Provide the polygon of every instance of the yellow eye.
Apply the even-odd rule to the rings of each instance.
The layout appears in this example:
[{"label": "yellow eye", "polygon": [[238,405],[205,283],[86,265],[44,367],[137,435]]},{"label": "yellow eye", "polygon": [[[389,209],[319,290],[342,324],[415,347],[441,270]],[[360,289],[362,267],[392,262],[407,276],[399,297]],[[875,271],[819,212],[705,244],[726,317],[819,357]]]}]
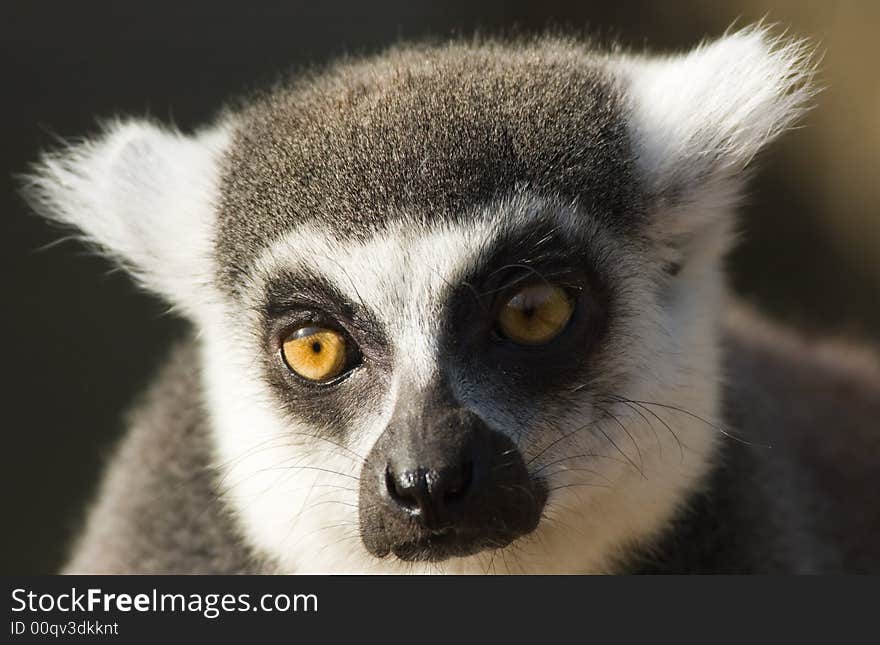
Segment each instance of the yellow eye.
[{"label": "yellow eye", "polygon": [[339,375],[345,366],[346,360],[346,345],[344,337],[334,330],[316,327],[304,327],[295,331],[284,340],[282,347],[282,353],[287,366],[301,376],[312,381],[327,381]]},{"label": "yellow eye", "polygon": [[540,345],[548,343],[561,333],[568,323],[574,310],[574,304],[569,296],[562,288],[551,285],[534,285],[522,289],[505,303],[498,316],[498,323],[504,335],[515,342],[525,345]]}]

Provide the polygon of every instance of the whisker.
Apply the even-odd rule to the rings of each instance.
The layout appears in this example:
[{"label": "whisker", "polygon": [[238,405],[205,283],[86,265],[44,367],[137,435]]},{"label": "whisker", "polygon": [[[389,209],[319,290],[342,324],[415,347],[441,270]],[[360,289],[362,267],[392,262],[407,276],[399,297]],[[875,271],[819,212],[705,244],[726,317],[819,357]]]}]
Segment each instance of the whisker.
[{"label": "whisker", "polygon": [[[640,416],[644,422],[648,425],[653,432],[658,449],[658,453],[660,461],[663,462],[663,452],[662,443],[656,430],[653,424],[638,407],[626,400],[621,399],[616,401],[625,405],[631,410]],[[615,399],[610,399],[606,402],[610,403],[615,402]],[[682,455],[682,462],[683,460],[683,453]]]},{"label": "whisker", "polygon": [[655,418],[665,427],[676,440],[680,454],[680,463],[683,463],[684,459],[684,446],[677,434],[668,423],[652,410],[627,398],[616,395],[607,395],[615,397],[618,401],[627,405],[638,412],[638,408],[633,407],[633,405],[637,405],[653,416]]},{"label": "whisker", "polygon": [[575,435],[579,432],[587,427],[587,424],[577,427],[573,430],[567,433],[562,434],[559,438],[553,441],[542,449],[535,455],[530,458],[525,465],[530,465],[548,451],[561,442]]},{"label": "whisker", "polygon": [[633,436],[624,425],[617,416],[600,406],[594,405],[595,407],[616,422],[617,424],[630,439],[636,449],[639,460],[640,467],[643,472],[644,469],[644,461],[638,444]]},{"label": "whisker", "polygon": [[764,448],[771,449],[772,445],[766,444],[754,443],[729,432],[722,427],[686,409],[674,405],[647,401],[643,401],[631,400],[631,402],[642,405],[655,406],[673,410],[686,414],[704,423],[710,427],[716,430],[726,437],[745,445]]},{"label": "whisker", "polygon": [[532,475],[536,475],[551,466],[571,460],[585,458],[602,458],[611,460],[620,463],[627,464],[629,463],[625,461],[612,456],[594,453],[584,453],[576,455],[570,455],[547,463],[542,466],[533,472]]},{"label": "whisker", "polygon": [[355,481],[360,482],[359,478],[350,474],[337,471],[331,469],[314,466],[298,465],[282,465],[280,466],[270,467],[262,469],[256,472],[261,472],[281,470],[289,471],[302,470],[312,470],[349,478]]},{"label": "whisker", "polygon": [[555,486],[548,489],[548,494],[555,491],[563,489],[581,487],[591,487],[607,489],[613,489],[613,487],[605,485],[589,483],[575,483],[571,484],[567,484]]},{"label": "whisker", "polygon": [[597,430],[602,433],[612,446],[638,471],[642,477],[646,479],[643,471],[639,467],[617,444],[601,427],[595,426],[591,426],[591,429],[595,428]]},{"label": "whisker", "polygon": [[324,500],[319,502],[311,503],[308,508],[315,508],[315,507],[327,504],[336,504],[357,509],[359,505],[339,500]]},{"label": "whisker", "polygon": [[611,486],[613,486],[613,482],[599,472],[591,469],[577,467],[579,468],[562,468],[554,472],[549,474],[548,477],[552,477],[563,473],[576,472],[585,472],[596,476],[601,478],[607,482]]}]

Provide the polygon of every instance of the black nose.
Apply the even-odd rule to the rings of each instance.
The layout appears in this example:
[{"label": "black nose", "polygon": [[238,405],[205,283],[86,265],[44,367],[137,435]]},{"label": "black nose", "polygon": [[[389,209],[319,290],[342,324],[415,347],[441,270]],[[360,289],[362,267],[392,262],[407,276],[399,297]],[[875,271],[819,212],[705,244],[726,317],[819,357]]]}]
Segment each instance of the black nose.
[{"label": "black nose", "polygon": [[474,462],[469,459],[460,459],[458,463],[437,467],[418,466],[410,469],[396,470],[389,462],[385,474],[385,483],[387,494],[392,502],[420,521],[427,528],[437,530],[455,523],[457,514],[464,509],[474,480]]},{"label": "black nose", "polygon": [[484,550],[502,547],[534,529],[539,522],[546,494],[542,483],[531,478],[519,451],[510,438],[489,428],[478,416],[464,409],[447,406],[442,409],[422,410],[417,413],[395,415],[368,455],[360,478],[359,509],[361,536],[368,551],[381,558],[391,553],[404,560],[439,560],[470,555]]}]

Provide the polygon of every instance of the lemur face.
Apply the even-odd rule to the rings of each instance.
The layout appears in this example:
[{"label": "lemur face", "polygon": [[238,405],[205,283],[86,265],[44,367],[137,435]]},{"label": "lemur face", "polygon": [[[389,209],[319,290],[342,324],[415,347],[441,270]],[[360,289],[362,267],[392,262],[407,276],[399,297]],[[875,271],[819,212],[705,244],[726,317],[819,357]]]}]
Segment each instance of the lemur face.
[{"label": "lemur face", "polygon": [[[273,476],[289,499],[308,489],[313,503],[328,507],[314,518],[337,526],[340,534],[360,535],[367,551],[373,555],[433,561],[494,550],[535,529],[568,488],[608,486],[602,471],[584,465],[585,454],[603,455],[615,469],[641,470],[643,457],[618,427],[610,444],[602,433],[618,397],[635,390],[624,386],[638,359],[622,360],[619,347],[650,331],[626,315],[626,290],[646,291],[641,278],[628,268],[638,264],[637,244],[618,243],[573,207],[523,196],[489,202],[464,223],[388,221],[364,240],[345,240],[322,228],[304,225],[272,244],[249,277],[256,300],[231,301],[228,330],[215,342],[206,336],[206,353],[235,344],[252,366],[250,386],[267,405],[263,448],[269,460],[287,466]],[[219,406],[243,386],[238,375],[234,382],[218,383]],[[209,373],[242,374],[248,365],[209,368]],[[248,450],[236,432],[226,455]],[[273,454],[276,440],[300,444]]]},{"label": "lemur face", "polygon": [[104,139],[46,159],[35,180],[38,201],[56,216],[75,223],[181,309],[198,328],[206,404],[214,436],[221,492],[250,543],[285,571],[446,572],[606,571],[628,546],[659,532],[706,472],[716,440],[718,364],[715,328],[723,294],[719,265],[744,163],[799,112],[807,95],[802,45],[768,41],[766,32],[753,28],[673,59],[599,55],[571,42],[547,39],[517,44],[493,43],[402,49],[278,89],[190,138],[142,124],[114,124]]}]

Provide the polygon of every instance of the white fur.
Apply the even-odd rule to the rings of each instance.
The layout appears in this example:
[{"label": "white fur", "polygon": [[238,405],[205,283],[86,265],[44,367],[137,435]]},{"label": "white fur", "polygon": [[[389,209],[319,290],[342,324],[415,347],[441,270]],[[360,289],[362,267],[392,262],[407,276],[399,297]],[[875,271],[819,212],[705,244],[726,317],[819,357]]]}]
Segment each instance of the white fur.
[{"label": "white fur", "polygon": [[630,101],[632,137],[638,156],[638,162],[650,193],[658,195],[670,190],[705,187],[708,181],[742,170],[760,149],[788,127],[804,112],[814,91],[810,82],[815,72],[811,50],[805,41],[773,37],[767,27],[753,26],[731,34],[681,55],[664,57],[625,56],[611,60],[611,71],[622,78]]},{"label": "white fur", "polygon": [[228,132],[223,126],[204,131],[192,137],[142,121],[113,121],[106,125],[101,136],[72,145],[58,152],[44,155],[32,174],[27,189],[36,208],[53,219],[81,230],[85,237],[124,265],[148,288],[191,313],[210,280],[209,269],[220,157],[228,141]]},{"label": "white fur", "polygon": [[812,48],[806,41],[775,36],[767,26],[754,25],[702,45],[686,53],[664,57],[626,55],[609,58],[608,69],[620,81],[627,100],[629,130],[639,175],[654,217],[647,231],[661,256],[669,263],[683,263],[688,255],[701,247],[712,248],[718,257],[730,245],[734,210],[741,200],[746,168],[757,153],[805,113],[816,90],[812,81],[817,69]]}]

